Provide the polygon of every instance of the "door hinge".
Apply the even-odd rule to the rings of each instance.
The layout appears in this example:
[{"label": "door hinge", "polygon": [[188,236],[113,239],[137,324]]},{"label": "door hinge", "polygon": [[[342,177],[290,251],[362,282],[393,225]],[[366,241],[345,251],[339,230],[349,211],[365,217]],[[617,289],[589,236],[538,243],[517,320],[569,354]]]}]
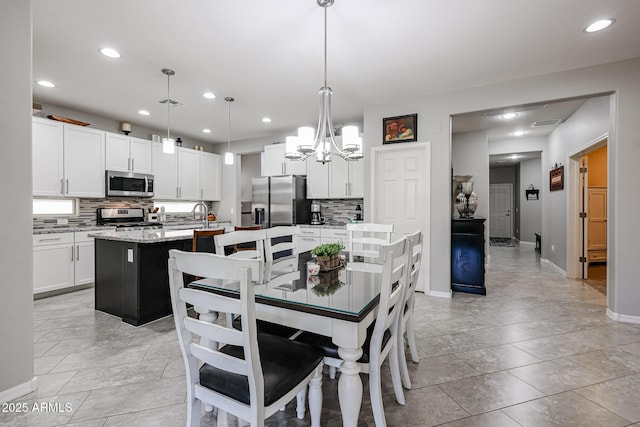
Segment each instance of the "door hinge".
[{"label": "door hinge", "polygon": [[587,258],[585,257],[580,257],[579,260],[579,262],[583,263],[587,262]]},{"label": "door hinge", "polygon": [[582,173],[587,173],[587,167],[580,167],[579,172]]},{"label": "door hinge", "polygon": [[587,213],[585,212],[580,212],[579,215],[580,218],[585,218],[587,217]]}]

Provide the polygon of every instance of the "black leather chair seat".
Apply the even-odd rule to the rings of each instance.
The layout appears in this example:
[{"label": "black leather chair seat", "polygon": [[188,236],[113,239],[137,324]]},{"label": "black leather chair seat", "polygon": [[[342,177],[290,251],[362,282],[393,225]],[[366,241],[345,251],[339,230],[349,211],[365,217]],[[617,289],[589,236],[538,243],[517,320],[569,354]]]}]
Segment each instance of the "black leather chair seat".
[{"label": "black leather chair seat", "polygon": [[[265,406],[271,405],[288,392],[310,374],[323,359],[324,355],[320,349],[283,338],[269,335],[258,335],[258,344],[264,380],[264,390]],[[249,388],[246,376],[236,374],[220,370],[204,363],[200,370],[200,384],[204,386],[246,404],[250,404],[249,397]],[[244,352],[243,347],[226,345],[219,351],[235,357],[244,358]]]},{"label": "black leather chair seat", "polygon": [[[338,348],[332,341],[330,337],[320,335],[308,332],[304,332],[294,339],[295,341],[311,345],[318,348],[322,349],[327,357],[331,357],[337,359],[341,358],[338,353]],[[363,356],[357,361],[360,363],[369,363],[370,347],[371,338],[375,324],[374,322],[367,330],[367,337],[363,346]],[[391,337],[390,331],[386,330],[383,336],[382,348],[385,346]]]},{"label": "black leather chair seat", "polygon": [[[278,336],[278,337],[289,338],[299,331],[297,329],[278,324],[260,320],[257,320],[257,330],[259,334],[268,334]],[[239,316],[234,319],[233,323],[233,327],[238,330],[242,330],[241,321],[241,317]]]}]

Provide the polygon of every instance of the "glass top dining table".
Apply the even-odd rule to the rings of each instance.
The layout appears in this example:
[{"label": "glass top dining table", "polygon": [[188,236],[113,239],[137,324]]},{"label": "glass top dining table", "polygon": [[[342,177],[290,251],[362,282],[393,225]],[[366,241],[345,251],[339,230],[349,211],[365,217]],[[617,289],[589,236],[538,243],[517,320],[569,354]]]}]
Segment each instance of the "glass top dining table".
[{"label": "glass top dining table", "polygon": [[[272,281],[254,285],[256,302],[301,311],[318,314],[326,317],[358,322],[378,305],[381,282],[381,275],[371,271],[354,271],[346,268],[347,261],[343,262],[340,268],[315,275],[309,275],[307,265],[316,263],[310,252],[304,252],[299,255],[299,278],[286,282],[279,281],[275,286]],[[221,294],[237,295],[239,291],[239,282],[214,279],[203,279],[192,282],[189,286],[194,288]]]}]

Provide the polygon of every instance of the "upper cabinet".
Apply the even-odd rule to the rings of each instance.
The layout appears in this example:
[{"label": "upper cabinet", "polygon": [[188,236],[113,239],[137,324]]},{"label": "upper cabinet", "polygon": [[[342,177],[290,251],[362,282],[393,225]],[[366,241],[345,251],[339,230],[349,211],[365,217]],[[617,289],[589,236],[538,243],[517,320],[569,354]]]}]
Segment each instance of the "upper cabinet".
[{"label": "upper cabinet", "polygon": [[152,141],[134,137],[130,137],[114,133],[106,132],[106,169],[128,172],[148,173],[152,173]]},{"label": "upper cabinet", "polygon": [[296,175],[305,175],[307,172],[306,161],[300,161],[290,160],[285,158],[285,144],[272,144],[264,147],[264,151],[262,169],[262,176]]},{"label": "upper cabinet", "polygon": [[163,153],[161,144],[152,144],[153,149],[152,158],[154,181],[154,198],[168,200],[220,200],[221,190],[221,156],[211,153],[203,152],[177,146],[175,154]]},{"label": "upper cabinet", "polygon": [[90,128],[56,122],[51,120],[34,117],[32,122],[33,188],[33,194],[37,196],[53,196],[90,197],[101,198],[105,196],[105,132]]},{"label": "upper cabinet", "polygon": [[[347,161],[335,154],[331,156],[331,161],[325,164],[315,161],[314,157],[308,158],[307,173],[307,197],[316,199],[333,198],[364,198],[364,160]],[[337,138],[340,144],[340,137]]]}]

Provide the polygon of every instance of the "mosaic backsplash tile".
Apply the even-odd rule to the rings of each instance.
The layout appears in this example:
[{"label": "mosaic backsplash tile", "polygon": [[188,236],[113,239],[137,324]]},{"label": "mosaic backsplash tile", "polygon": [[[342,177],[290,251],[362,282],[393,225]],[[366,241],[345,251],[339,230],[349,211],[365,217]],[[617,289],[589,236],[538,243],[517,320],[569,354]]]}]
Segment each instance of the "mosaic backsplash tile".
[{"label": "mosaic backsplash tile", "polygon": [[349,222],[349,220],[355,218],[357,205],[359,205],[364,213],[364,206],[363,199],[314,199],[313,203],[320,203],[321,207],[321,213],[325,220],[325,224],[343,225]]},{"label": "mosaic backsplash tile", "polygon": [[[96,216],[97,208],[104,207],[138,207],[142,208],[147,212],[149,208],[154,208],[153,199],[145,198],[134,198],[130,197],[122,198],[110,197],[106,199],[79,199],[78,216],[72,216],[62,215],[33,217],[33,229],[56,228],[66,229],[71,228],[87,227],[96,225]],[[193,215],[188,213],[167,213],[167,223],[188,221],[193,219]],[[68,225],[57,225],[57,219],[68,219]],[[210,201],[209,206],[210,212],[213,206]]]}]

